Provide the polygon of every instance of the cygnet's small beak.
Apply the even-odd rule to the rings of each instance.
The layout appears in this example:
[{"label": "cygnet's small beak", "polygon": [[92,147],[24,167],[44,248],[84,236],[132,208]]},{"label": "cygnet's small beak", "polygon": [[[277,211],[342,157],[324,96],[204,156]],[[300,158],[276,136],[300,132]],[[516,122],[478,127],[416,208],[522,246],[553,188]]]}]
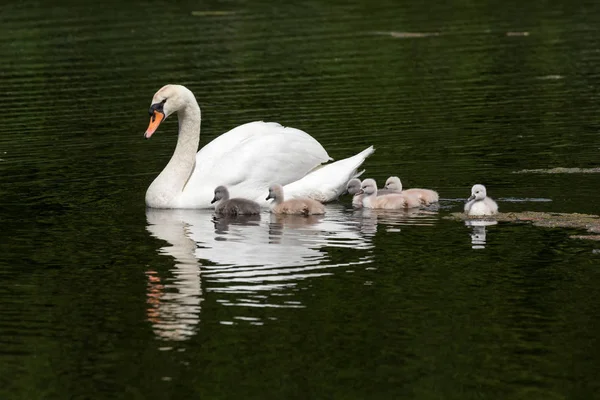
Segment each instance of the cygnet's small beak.
[{"label": "cygnet's small beak", "polygon": [[360,195],[361,195],[365,193],[364,190],[365,189],[362,189],[355,194]]},{"label": "cygnet's small beak", "polygon": [[468,201],[466,202],[471,201],[475,199],[475,195],[471,195],[467,200]]},{"label": "cygnet's small beak", "polygon": [[212,205],[214,203],[218,200],[216,199],[218,198],[214,197],[211,202]]},{"label": "cygnet's small beak", "polygon": [[149,125],[144,135],[145,139],[149,139],[158,128],[161,123],[165,118],[165,114],[161,111],[157,109],[152,110],[152,108],[151,107],[150,114],[151,116]]},{"label": "cygnet's small beak", "polygon": [[266,198],[265,200],[268,200],[272,198],[270,193]]}]

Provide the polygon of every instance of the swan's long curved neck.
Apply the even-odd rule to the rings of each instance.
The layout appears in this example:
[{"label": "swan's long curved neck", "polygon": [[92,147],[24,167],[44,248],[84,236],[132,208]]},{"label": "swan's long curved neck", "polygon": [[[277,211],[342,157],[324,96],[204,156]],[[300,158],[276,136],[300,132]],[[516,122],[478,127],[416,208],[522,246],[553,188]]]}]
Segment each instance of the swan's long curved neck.
[{"label": "swan's long curved neck", "polygon": [[149,207],[164,208],[177,208],[177,200],[183,191],[187,182],[193,171],[195,166],[196,154],[199,144],[201,116],[199,106],[195,104],[188,103],[185,108],[178,111],[179,129],[177,144],[173,154],[169,162],[163,170],[151,184],[146,193],[146,203]]}]

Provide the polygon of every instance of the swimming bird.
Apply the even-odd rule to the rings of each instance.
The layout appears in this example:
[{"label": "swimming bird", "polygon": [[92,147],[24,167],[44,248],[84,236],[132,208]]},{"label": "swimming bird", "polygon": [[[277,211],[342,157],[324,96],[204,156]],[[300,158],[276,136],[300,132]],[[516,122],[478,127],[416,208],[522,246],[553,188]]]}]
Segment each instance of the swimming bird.
[{"label": "swimming bird", "polygon": [[352,200],[352,204],[355,209],[362,208],[362,201],[363,195],[359,193],[361,189],[361,182],[358,178],[354,178],[347,182],[346,190],[349,194],[353,196]]},{"label": "swimming bird", "polygon": [[464,210],[467,215],[474,216],[478,216],[493,215],[498,213],[498,206],[496,202],[491,198],[487,196],[487,192],[485,186],[480,184],[477,184],[472,187],[471,194],[466,203],[464,207]]},{"label": "swimming bird", "polygon": [[325,210],[323,204],[315,200],[308,198],[296,198],[288,200],[284,200],[284,190],[282,186],[276,183],[269,188],[269,195],[265,200],[274,199],[271,205],[271,212],[275,214],[296,214],[307,215],[324,214]]},{"label": "swimming bird", "polygon": [[393,192],[402,193],[409,193],[418,196],[420,200],[423,205],[428,205],[439,201],[439,196],[437,192],[429,189],[412,188],[403,190],[403,187],[400,178],[396,176],[390,176],[386,181],[385,188]]},{"label": "swimming bird", "polygon": [[375,180],[373,179],[365,179],[362,183],[361,190],[359,194],[363,195],[362,202],[364,208],[383,209],[403,209],[420,207],[421,203],[418,197],[410,194],[398,193],[387,194],[379,196]]},{"label": "swimming bird", "polygon": [[214,197],[210,204],[217,203],[215,207],[215,213],[225,215],[246,215],[259,214],[261,210],[259,204],[251,200],[240,198],[229,198],[229,193],[226,187],[221,185],[214,190]]},{"label": "swimming bird", "polygon": [[[358,178],[354,178],[347,182],[346,190],[349,194],[353,196],[352,200],[352,204],[355,209],[359,209],[363,207],[362,204],[363,194],[359,194],[362,183]],[[385,189],[378,189],[377,196],[381,196],[381,195],[393,193],[393,191]]]},{"label": "swimming bird", "polygon": [[277,182],[284,184],[287,196],[315,198],[323,202],[335,200],[345,189],[347,181],[357,176],[357,169],[374,150],[371,146],[354,156],[324,165],[320,165],[331,160],[327,152],[318,141],[305,132],[276,123],[257,121],[241,125],[217,137],[198,151],[200,139],[201,111],[194,95],[188,88],[180,85],[165,85],[154,95],[149,112],[151,119],[144,136],[148,139],[155,133],[161,123],[172,114],[177,114],[179,121],[179,131],[176,148],[169,162],[148,188],[145,198],[146,206],[156,208],[210,208],[214,187],[225,184],[232,196],[250,199],[266,205],[265,197],[270,183]]}]

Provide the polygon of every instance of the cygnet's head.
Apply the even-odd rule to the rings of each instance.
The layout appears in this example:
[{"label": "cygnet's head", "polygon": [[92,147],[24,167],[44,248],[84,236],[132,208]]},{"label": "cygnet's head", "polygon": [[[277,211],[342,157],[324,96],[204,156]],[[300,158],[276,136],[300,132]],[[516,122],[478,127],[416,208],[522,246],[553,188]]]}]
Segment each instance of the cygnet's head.
[{"label": "cygnet's head", "polygon": [[386,180],[385,187],[386,189],[394,191],[402,191],[402,184],[399,177],[395,176],[391,176]]},{"label": "cygnet's head", "polygon": [[485,185],[477,184],[473,186],[471,191],[471,195],[468,199],[468,201],[475,200],[482,200],[487,197]]},{"label": "cygnet's head", "polygon": [[283,188],[280,184],[275,184],[269,187],[269,194],[266,199],[266,200],[273,199],[277,202],[279,201],[283,201]]},{"label": "cygnet's head", "polygon": [[359,179],[355,178],[354,178],[349,181],[348,182],[346,187],[347,191],[350,195],[354,195],[358,193],[361,189],[361,183]]},{"label": "cygnet's head", "polygon": [[369,178],[364,180],[363,180],[361,188],[360,194],[372,195],[377,193],[377,187],[376,183],[374,179]]},{"label": "cygnet's head", "polygon": [[175,112],[186,107],[186,105],[197,103],[192,92],[184,86],[180,85],[176,85],[168,84],[157,91],[153,97],[149,111],[150,121],[148,128],[144,135],[146,139],[150,138],[154,132],[158,129],[159,125],[169,116]]},{"label": "cygnet's head", "polygon": [[218,186],[214,191],[214,197],[210,204],[212,204],[218,201],[223,200],[228,200],[229,198],[229,193],[226,187],[224,186]]}]

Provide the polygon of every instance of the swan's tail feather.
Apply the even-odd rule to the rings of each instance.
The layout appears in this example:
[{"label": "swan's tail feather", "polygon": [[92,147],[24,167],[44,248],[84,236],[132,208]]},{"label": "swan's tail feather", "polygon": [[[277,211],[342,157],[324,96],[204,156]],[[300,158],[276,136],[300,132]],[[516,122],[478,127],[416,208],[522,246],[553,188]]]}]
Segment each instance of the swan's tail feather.
[{"label": "swan's tail feather", "polygon": [[307,175],[300,180],[285,186],[284,189],[286,196],[291,198],[308,197],[321,202],[330,202],[336,200],[346,189],[347,182],[354,177],[360,176],[364,171],[357,172],[358,168],[362,165],[366,158],[376,150],[371,146],[355,155],[323,166]]},{"label": "swan's tail feather", "polygon": [[365,169],[362,170],[354,174],[351,178],[352,179],[358,178],[367,170]]}]

